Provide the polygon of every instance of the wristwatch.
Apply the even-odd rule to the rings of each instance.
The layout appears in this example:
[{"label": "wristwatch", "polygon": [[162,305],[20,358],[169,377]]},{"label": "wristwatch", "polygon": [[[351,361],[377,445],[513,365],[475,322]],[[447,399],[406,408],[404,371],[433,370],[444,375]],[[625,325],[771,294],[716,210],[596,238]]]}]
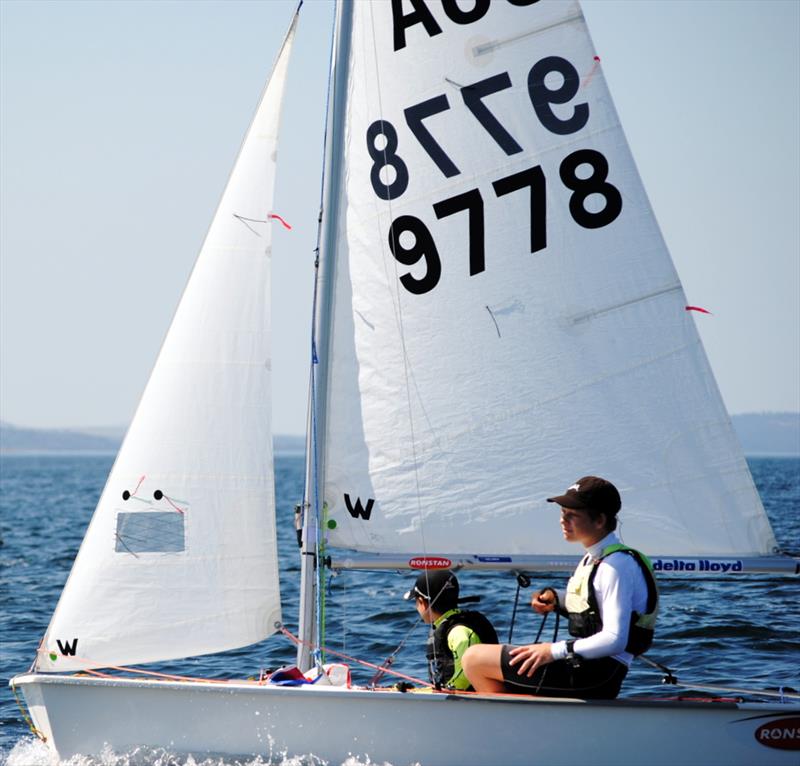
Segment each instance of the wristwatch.
[{"label": "wristwatch", "polygon": [[566,643],[567,653],[564,659],[573,667],[580,667],[582,657],[574,652],[574,648],[575,640],[568,640]]}]

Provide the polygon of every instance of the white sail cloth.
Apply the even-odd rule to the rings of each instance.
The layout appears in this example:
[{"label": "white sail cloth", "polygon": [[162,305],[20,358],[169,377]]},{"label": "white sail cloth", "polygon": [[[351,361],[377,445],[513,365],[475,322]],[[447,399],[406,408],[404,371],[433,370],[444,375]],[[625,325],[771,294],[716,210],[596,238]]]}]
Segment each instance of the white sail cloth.
[{"label": "white sail cloth", "polygon": [[[326,422],[322,435],[327,534],[331,545],[371,552],[574,554],[561,537],[554,507],[544,502],[584,474],[602,475],[616,483],[623,497],[622,532],[627,542],[655,555],[765,555],[776,544],[714,380],[681,286],[635,167],[577,2],[477,3],[470,13],[435,3],[410,4],[355,3],[344,145],[346,173],[341,179]],[[393,257],[389,232],[394,225],[397,238]]]},{"label": "white sail cloth", "polygon": [[271,215],[280,110],[296,21],[295,16],[236,162],[213,221],[122,448],[118,456],[37,657],[38,669],[66,670],[157,661],[224,650],[256,642],[270,634],[281,615],[275,532],[271,421],[270,306]]}]

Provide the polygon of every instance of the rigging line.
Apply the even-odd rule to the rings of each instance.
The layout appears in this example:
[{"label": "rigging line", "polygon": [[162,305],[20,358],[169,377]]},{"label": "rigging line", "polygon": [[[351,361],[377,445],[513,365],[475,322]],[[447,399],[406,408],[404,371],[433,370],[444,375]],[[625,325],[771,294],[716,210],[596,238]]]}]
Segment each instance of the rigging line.
[{"label": "rigging line", "polygon": [[[409,365],[403,332],[402,311],[400,305],[400,296],[401,292],[398,286],[396,292],[390,292],[395,321],[401,336],[401,342],[405,370],[417,397],[418,404],[424,420],[437,448],[440,452],[444,451],[436,433],[422,397],[414,372]],[[387,258],[384,243],[381,247],[382,260],[388,284],[399,285],[399,277],[396,258]],[[380,76],[376,62],[375,73],[378,83],[378,96],[380,118],[383,122],[382,92],[380,88]],[[377,63],[378,57],[375,42],[376,38],[374,17],[370,3],[373,47],[373,55]],[[378,221],[379,241],[383,243],[379,223],[381,215],[376,203],[376,220]],[[390,274],[386,266],[390,260],[394,267],[394,280],[390,279]],[[390,195],[388,199],[390,222],[393,216],[393,200]],[[385,146],[383,152],[384,166],[388,157]],[[408,380],[406,384],[407,394],[410,400]],[[423,539],[423,552],[427,552],[425,546]],[[366,72],[363,80],[366,88]],[[415,457],[415,471],[416,469],[416,455]]]},{"label": "rigging line", "polygon": [[[420,504],[418,465],[416,450],[417,440],[413,427],[412,390],[416,394],[418,406],[425,424],[436,448],[441,453],[445,452],[429,415],[413,370],[410,365],[405,339],[401,300],[401,294],[397,259],[387,258],[383,236],[379,236],[382,258],[388,283],[396,286],[395,291],[390,291],[396,322],[400,336],[406,385],[406,393],[409,406],[409,419],[412,432],[411,439],[413,455],[417,502],[417,509],[420,526],[421,545],[423,553],[427,555],[428,549],[424,534],[424,526]],[[371,0],[370,5],[370,14],[372,29],[373,55],[376,62],[375,75],[378,82],[377,96],[379,105],[379,115],[382,122],[384,113],[380,83],[380,74],[377,66],[378,56],[376,44],[375,23]],[[393,264],[394,280],[389,279],[389,272],[386,267],[387,260]],[[393,217],[393,200],[389,194],[388,201],[390,222]],[[457,468],[451,464],[449,468],[454,475],[461,478]],[[382,152],[385,166],[388,155],[385,146]],[[375,219],[380,220],[380,211]]]},{"label": "rigging line", "polygon": [[[544,666],[539,682],[536,688],[536,694],[540,693],[546,679],[550,664]],[[556,617],[553,634],[551,641],[552,643],[556,643],[559,628],[560,616],[556,610]],[[544,628],[549,613],[545,613],[534,643],[538,643]]]},{"label": "rigging line", "polygon": [[[424,555],[428,556],[428,548],[425,533],[424,515],[421,503],[421,492],[419,472],[419,457],[417,453],[417,439],[415,431],[411,381],[413,374],[410,369],[405,333],[399,272],[397,258],[392,258],[395,275],[394,283],[397,303],[396,318],[398,325],[402,355],[411,449],[414,478],[416,506],[421,547]],[[369,0],[370,20],[372,31],[372,40],[379,113],[382,123],[384,116],[380,70],[378,64],[377,37],[375,27],[374,0]],[[393,209],[391,193],[387,191],[389,211],[389,220],[393,221]],[[387,141],[383,148],[384,168],[388,165]],[[384,264],[386,263],[386,245],[381,243],[381,252]],[[426,584],[429,592],[429,570],[425,569]],[[435,641],[433,647],[433,662],[437,662]],[[422,398],[417,388],[420,403],[422,404]],[[414,389],[417,381],[414,379]]]},{"label": "rigging line", "polygon": [[[319,632],[318,643],[323,647],[325,643],[327,592],[325,588],[324,575],[326,552],[326,533],[328,513],[327,505],[323,497],[317,548],[318,553],[317,560],[317,570],[319,574],[319,590],[318,594],[319,608]],[[324,653],[320,650],[318,659],[320,666],[324,661]]]},{"label": "rigging line", "polygon": [[[378,85],[377,93],[379,116],[382,125],[384,121],[384,114],[380,81],[380,75],[377,63],[379,59],[377,51],[374,15],[372,11],[373,5],[371,0],[370,5],[370,14],[373,48],[372,54],[375,62],[374,71]],[[383,240],[380,224],[381,218],[380,203],[376,200],[374,208],[376,212],[375,219],[378,232],[378,239],[381,244],[382,263],[387,280],[387,285],[392,283],[389,272],[386,265],[388,261]],[[399,330],[401,320],[399,313],[399,295],[389,290],[396,322]],[[390,187],[387,183],[387,199],[389,211],[390,224],[393,216],[393,208]],[[384,163],[384,167],[388,167],[387,147],[385,145],[382,151]],[[397,264],[396,260],[392,259],[394,267],[394,283],[396,284],[398,279]],[[365,67],[363,83],[366,92],[368,88],[367,74]],[[364,42],[364,56],[366,61],[367,54],[366,49],[366,42]]]},{"label": "rigging line", "polygon": [[35,726],[26,711],[19,698],[15,683],[12,678],[9,684],[11,688],[16,701],[22,716],[30,731],[40,740],[45,743],[48,741],[46,736]]},{"label": "rigging line", "polygon": [[[328,647],[320,647],[328,654],[339,657],[372,669],[381,670],[380,666],[370,662],[353,657],[344,653],[333,650]],[[398,671],[386,669],[385,672],[427,688],[429,684],[422,680],[402,673]],[[283,626],[278,629],[294,643],[299,645],[308,643],[295,636]]]},{"label": "rigging line", "polygon": [[[521,588],[521,584],[518,580],[513,607],[507,643],[511,645],[512,641],[513,632],[518,608],[519,599]],[[538,643],[538,635],[537,638],[533,643]]]},{"label": "rigging line", "polygon": [[[103,665],[100,669],[107,670],[113,670],[118,672],[162,679],[180,682],[185,682],[219,684],[230,684],[232,681],[224,679],[219,679],[185,676],[165,673],[149,670],[123,666]],[[91,669],[82,669],[76,672],[81,674],[85,673],[107,678],[119,678],[113,674],[101,673],[97,670]],[[69,660],[89,664],[95,662],[87,658],[75,656],[70,656]],[[243,679],[236,679],[233,683],[254,683]],[[49,653],[48,649],[40,649],[36,653]]]},{"label": "rigging line", "polygon": [[663,683],[675,684],[677,680],[672,670],[666,666],[642,655],[636,657],[646,664],[661,671],[665,676],[662,680]]},{"label": "rigging line", "polygon": [[393,652],[387,658],[381,665],[380,669],[370,680],[367,685],[374,687],[387,670],[393,665],[394,659],[402,649],[408,639],[422,621],[422,618],[418,616],[417,620],[414,620],[412,625]]},{"label": "rigging line", "polygon": [[776,691],[768,690],[761,690],[733,687],[722,685],[708,684],[680,681],[670,668],[643,655],[638,655],[635,659],[639,660],[651,667],[659,670],[665,674],[661,682],[665,684],[700,690],[764,696],[778,698],[782,700],[789,699],[795,699],[800,700],[800,693],[781,687]]},{"label": "rigging line", "polygon": [[[347,608],[348,604],[347,579],[345,576],[342,581],[342,600],[341,598],[343,616],[342,623],[342,645],[343,649],[347,650],[347,636],[348,614]],[[331,577],[333,577],[333,573],[332,571]]]},{"label": "rigging line", "polygon": [[[512,635],[515,624],[520,592],[521,588],[528,588],[532,582],[526,573],[517,570],[514,574],[516,575],[517,588],[516,593],[509,630],[508,644],[512,644]],[[540,630],[534,643],[538,643],[538,639],[541,634],[541,630]]]},{"label": "rigging line", "polygon": [[[328,129],[334,139],[335,125],[330,125],[331,107],[334,94],[333,66],[328,66],[328,96],[325,106],[325,128],[323,136],[323,158],[320,186],[320,197],[314,279],[314,292],[311,327],[311,386],[310,447],[312,466],[313,517],[312,521],[315,529],[314,550],[316,556],[314,564],[315,591],[314,606],[314,622],[316,629],[316,647],[311,647],[311,653],[316,665],[320,668],[325,657],[320,648],[324,643],[325,630],[324,583],[322,550],[324,530],[323,523],[324,509],[321,504],[319,465],[319,421],[317,417],[317,366],[319,362],[318,329],[317,325],[319,301],[320,253],[322,246],[323,219],[325,214],[325,192],[328,179],[325,172],[328,159]],[[331,30],[330,46],[331,62],[337,45],[337,34],[342,34],[336,22]],[[325,377],[330,378],[330,348],[331,336],[329,331],[325,350]],[[326,275],[327,280],[333,279],[335,271],[333,259],[325,252],[326,261],[331,273]],[[328,306],[328,320],[331,313]],[[326,234],[326,244],[330,241]]]},{"label": "rigging line", "polygon": [[[408,414],[416,496],[417,515],[419,520],[420,537],[423,554],[427,556],[428,549],[425,537],[419,478],[419,470],[416,437],[414,427],[413,410],[409,377],[410,373],[407,348],[405,336],[397,261],[393,258],[395,274],[394,282],[397,293],[397,317],[402,353]],[[380,71],[377,65],[379,59],[377,49],[375,25],[374,0],[370,0],[370,17],[372,32],[373,55],[376,64],[375,71],[378,86],[377,90],[380,118],[383,123],[384,112],[382,98]],[[391,193],[388,198],[390,221],[393,215]],[[383,149],[384,165],[388,165],[387,144]],[[381,244],[381,250],[385,263],[386,258],[385,245]]]},{"label": "rigging line", "polygon": [[[316,591],[314,601],[314,616],[317,639],[324,630],[320,623],[320,611],[321,562],[319,554],[320,524],[319,503],[319,479],[318,442],[316,410],[317,398],[316,386],[317,382],[316,369],[318,362],[318,319],[320,268],[326,177],[326,161],[328,141],[328,131],[333,83],[333,67],[329,65],[325,115],[323,133],[323,159],[319,190],[319,208],[314,264],[314,283],[313,287],[309,383],[309,416],[307,425],[308,435],[306,461],[311,463],[311,477],[306,473],[305,499],[313,495],[313,503],[304,503],[304,514],[312,514],[310,523],[305,519],[307,529],[313,524],[316,531],[314,548],[316,556],[315,563]],[[335,41],[335,25],[332,25],[329,49],[329,60],[332,60]],[[315,663],[321,659],[313,649]]]},{"label": "rigging line", "polygon": [[322,584],[322,563],[320,556],[321,516],[319,512],[319,483],[317,454],[318,450],[316,404],[316,375],[315,371],[316,365],[312,362],[312,371],[311,394],[312,401],[311,418],[311,456],[313,467],[314,519],[312,519],[315,529],[315,567],[314,576],[316,580],[315,609],[315,620],[317,639],[317,646],[312,648],[312,653],[316,665],[323,659],[318,647],[322,644],[321,605],[320,588]]}]

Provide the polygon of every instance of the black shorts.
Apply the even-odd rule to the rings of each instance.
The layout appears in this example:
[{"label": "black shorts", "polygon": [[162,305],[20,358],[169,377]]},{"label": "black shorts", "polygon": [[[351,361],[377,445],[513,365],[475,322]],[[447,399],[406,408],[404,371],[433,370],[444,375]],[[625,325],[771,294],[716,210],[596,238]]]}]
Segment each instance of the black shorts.
[{"label": "black shorts", "polygon": [[626,665],[610,657],[591,660],[581,660],[579,666],[575,667],[565,660],[557,660],[538,668],[531,677],[518,674],[516,668],[509,665],[511,645],[502,645],[501,666],[507,692],[552,697],[567,697],[583,699],[613,699],[617,697],[628,670]]}]

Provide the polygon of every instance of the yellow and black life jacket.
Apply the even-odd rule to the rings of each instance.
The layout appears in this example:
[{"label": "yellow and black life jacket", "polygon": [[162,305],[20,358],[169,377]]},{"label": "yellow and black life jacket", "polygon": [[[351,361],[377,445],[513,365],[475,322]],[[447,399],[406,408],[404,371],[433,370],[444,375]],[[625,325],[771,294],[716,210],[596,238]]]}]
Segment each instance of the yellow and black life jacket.
[{"label": "yellow and black life jacket", "polygon": [[603,549],[599,557],[594,559],[587,554],[581,562],[568,582],[566,600],[564,607],[569,619],[569,633],[576,638],[585,638],[600,632],[603,626],[593,582],[600,562],[612,553],[621,552],[631,556],[638,564],[645,578],[648,594],[645,614],[632,611],[625,651],[637,656],[647,651],[652,644],[656,619],[658,611],[658,590],[651,563],[648,558],[638,551],[621,544],[612,544]]},{"label": "yellow and black life jacket", "polygon": [[445,686],[455,671],[455,664],[453,656],[448,644],[448,636],[451,630],[458,625],[463,625],[475,632],[482,643],[487,644],[498,644],[498,638],[494,628],[487,618],[480,612],[469,610],[458,610],[441,622],[430,634],[426,647],[426,656],[428,660],[430,681],[439,688]]}]

